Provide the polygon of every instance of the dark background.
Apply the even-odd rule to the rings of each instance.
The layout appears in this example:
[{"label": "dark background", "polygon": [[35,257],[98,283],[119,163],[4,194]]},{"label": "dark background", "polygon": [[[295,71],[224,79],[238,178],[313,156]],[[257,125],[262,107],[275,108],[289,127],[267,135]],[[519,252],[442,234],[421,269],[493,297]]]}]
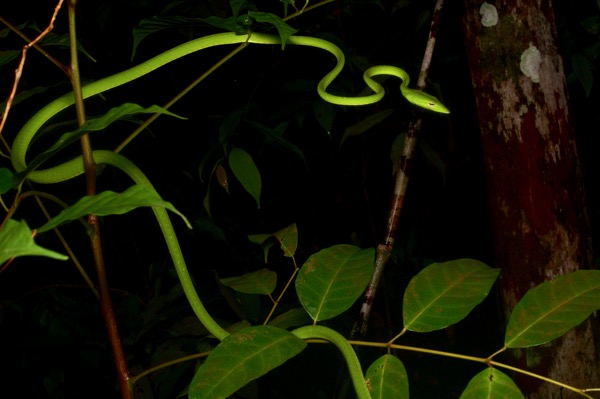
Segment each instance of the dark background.
[{"label": "dark background", "polygon": [[[314,111],[317,81],[333,66],[330,56],[317,50],[253,45],[237,55],[171,109],[189,120],[162,117],[123,152],[147,174],[163,198],[171,202],[195,224],[192,232],[176,220],[186,258],[209,309],[221,320],[238,321],[219,292],[214,276],[229,277],[264,267],[261,249],[247,241],[247,234],[272,232],[296,222],[299,230],[298,264],[316,251],[341,242],[374,247],[382,237],[393,180],[390,147],[397,135],[405,131],[413,111],[397,92],[397,80],[386,83],[388,94],[380,104],[358,108],[337,108],[331,132],[320,126]],[[463,46],[459,2],[448,2],[443,11],[428,88],[452,110],[449,117],[426,113],[419,151],[404,208],[396,248],[377,299],[368,338],[386,341],[400,330],[402,289],[416,272],[432,262],[469,257],[493,264],[477,121]],[[22,257],[0,274],[0,355],[10,370],[0,375],[5,390],[21,390],[24,397],[79,398],[116,397],[116,380],[98,304],[71,263]],[[178,287],[164,244],[150,211],[141,209],[120,217],[107,217],[101,222],[105,255],[125,348],[134,373],[165,360],[204,350],[214,343],[177,324],[191,313]],[[416,81],[429,26],[432,1],[336,2],[316,9],[288,23],[307,35],[328,35],[341,44],[349,60],[336,88],[357,93],[362,86],[360,66],[366,63],[402,65]],[[80,54],[83,80],[97,79],[116,73],[187,40],[220,31],[202,22],[163,30],[145,38],[131,63],[132,31],[142,19],[158,15],[198,18],[231,16],[227,1],[111,1],[79,2],[78,34],[81,45],[97,60],[93,62]],[[569,82],[574,128],[587,183],[588,200],[593,232],[597,231],[597,89],[586,96],[582,83],[572,74],[571,55],[583,51],[594,63],[599,34],[586,30],[582,22],[599,15],[594,1],[577,2],[555,1],[560,43]],[[341,360],[333,348],[318,345],[249,387],[245,397],[276,398],[317,398],[350,397]],[[288,121],[285,138],[300,148],[306,161],[262,135],[248,123],[241,124],[234,143],[251,154],[261,172],[263,187],[260,210],[232,176],[230,195],[208,179],[214,164],[223,154],[218,141],[219,127],[228,115],[243,107],[245,119],[273,127]],[[189,56],[130,84],[86,101],[88,115],[100,115],[119,103],[163,104],[230,50],[220,47]],[[494,294],[463,323],[442,332],[407,337],[404,343],[486,357],[501,346],[503,326],[497,316]],[[399,353],[411,377],[411,397],[458,397],[479,365],[425,355]],[[9,143],[32,112],[70,88],[61,71],[32,50],[19,90],[61,84],[14,107],[4,134]],[[192,376],[194,361],[153,374],[142,386],[159,398],[176,397]],[[39,0],[0,5],[0,15],[17,25],[33,20],[41,27],[46,26],[52,6]],[[386,108],[398,108],[392,116],[369,131],[339,145],[345,128]],[[132,130],[132,123],[121,123],[91,138],[96,148],[112,148]],[[78,224],[71,224],[63,231],[92,275],[87,238]],[[84,194],[83,180],[45,188],[70,203]],[[241,297],[250,320],[257,323],[270,309],[269,301]],[[130,183],[119,173],[106,168],[98,181],[102,189],[124,190]],[[32,200],[22,204],[15,218],[25,218],[32,228],[43,224],[43,218]],[[280,286],[287,280],[292,266],[273,249],[267,266],[279,274]],[[0,95],[6,99],[13,79],[14,62],[0,68]],[[0,38],[0,50],[18,49],[23,42],[13,34]],[[341,332],[348,333],[355,311],[330,323]],[[61,250],[60,244],[51,233],[38,238],[40,245]],[[53,46],[47,49],[62,62],[68,62],[68,49]],[[273,1],[258,10],[282,15],[283,4]],[[57,21],[55,33],[66,33],[65,9]],[[280,306],[282,310],[297,305],[291,292]],[[210,186],[211,216],[201,204]],[[382,353],[361,349],[365,363]],[[61,121],[74,119],[74,115],[64,112]],[[269,27],[257,25],[252,29],[268,31]],[[0,166],[10,166],[5,158]]]}]

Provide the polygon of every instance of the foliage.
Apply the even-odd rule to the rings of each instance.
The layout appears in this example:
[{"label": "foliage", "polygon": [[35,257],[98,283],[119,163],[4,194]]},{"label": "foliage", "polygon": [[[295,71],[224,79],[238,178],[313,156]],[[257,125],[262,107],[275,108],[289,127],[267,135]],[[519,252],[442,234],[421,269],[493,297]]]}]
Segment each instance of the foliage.
[{"label": "foliage", "polygon": [[[38,369],[42,384],[23,388],[25,396],[72,397],[106,397],[114,394],[109,352],[93,296],[69,293],[69,283],[50,288],[46,278],[65,263],[41,263],[46,270],[39,276],[19,275],[17,268],[27,269],[30,255],[65,261],[48,231],[64,227],[78,252],[86,246],[77,239],[83,230],[70,221],[80,221],[90,235],[84,216],[123,215],[102,219],[108,261],[120,265],[108,271],[128,288],[115,291],[115,305],[121,337],[133,377],[129,382],[138,397],[151,398],[186,396],[191,398],[326,397],[339,388],[331,370],[339,370],[340,357],[323,356],[332,348],[317,344],[328,340],[339,351],[359,398],[409,398],[415,365],[408,356],[412,352],[479,363],[483,369],[458,382],[463,398],[523,398],[512,377],[499,369],[519,370],[495,359],[503,351],[545,344],[567,333],[600,308],[600,272],[583,270],[537,285],[523,297],[511,315],[504,336],[489,340],[499,350],[482,357],[412,345],[411,337],[450,331],[483,306],[501,271],[469,257],[436,263],[417,255],[409,233],[394,255],[397,264],[418,263],[419,270],[405,279],[389,306],[398,326],[390,323],[390,335],[380,331],[369,341],[349,341],[341,334],[373,272],[375,252],[372,239],[354,225],[331,241],[323,232],[356,217],[355,213],[340,214],[335,223],[328,220],[331,211],[320,213],[312,224],[304,222],[315,203],[327,201],[328,190],[339,183],[339,176],[325,176],[325,184],[317,189],[303,182],[314,165],[331,156],[330,150],[375,151],[370,132],[395,117],[394,106],[364,111],[341,110],[313,96],[319,79],[306,72],[305,58],[293,59],[282,73],[269,70],[295,56],[279,52],[274,62],[265,51],[263,66],[249,66],[246,76],[272,82],[242,87],[243,102],[236,87],[222,76],[213,83],[226,98],[213,95],[199,105],[190,100],[174,113],[156,105],[142,106],[127,102],[112,108],[97,102],[93,108],[104,114],[75,129],[53,121],[35,145],[47,149],[32,159],[24,172],[16,173],[8,166],[0,168],[0,194],[13,202],[0,231],[0,252],[5,280],[23,278],[27,293],[22,301],[2,299],[0,313],[4,341],[16,341],[6,362],[15,366],[16,373]],[[104,146],[114,142],[106,137],[123,128],[122,121],[139,123],[132,115],[155,113],[176,116],[158,127],[153,148],[130,154],[156,182],[156,187],[128,182],[108,170],[101,170],[99,183],[110,188],[92,196],[79,196],[77,182],[55,193],[71,203],[63,210],[53,210],[51,220],[39,221],[29,200],[34,194],[53,200],[55,195],[31,191],[24,183],[29,173],[47,162],[62,162],[67,147],[89,133]],[[190,5],[185,2],[172,2],[156,15],[142,19],[134,31],[133,59],[148,55],[143,45],[160,46],[159,35],[177,29],[182,36],[205,34],[208,25],[243,33],[253,29],[271,29],[285,39],[297,31],[277,16],[276,10],[260,11],[247,1],[231,1],[227,17],[203,13],[201,18],[181,17]],[[179,233],[192,277],[173,273],[155,233],[147,207],[166,208],[181,217],[186,228]],[[195,285],[210,315],[191,315],[187,287]],[[350,74],[342,75],[333,90],[355,94],[358,85]],[[26,105],[53,87],[26,87],[18,101]],[[317,371],[324,385],[304,384],[294,368]],[[433,147],[426,146],[429,160],[446,180],[445,166]],[[381,159],[406,133],[386,136],[388,147],[373,158]],[[40,44],[68,47],[68,42],[55,33]],[[113,11],[107,3],[97,19],[99,32]],[[364,376],[355,346],[370,348],[374,360],[363,356]],[[352,55],[349,69],[354,73],[369,61]],[[225,327],[223,339],[212,331],[206,317]],[[66,348],[68,368],[51,362]],[[286,1],[279,6],[287,12],[307,5]],[[360,11],[384,8],[379,1],[357,6]],[[38,361],[38,342],[52,347]],[[139,86],[139,101],[156,93]],[[85,369],[79,382],[70,382],[80,367]],[[390,176],[396,171],[388,163],[380,169]],[[18,56],[6,53],[1,61],[8,64]],[[231,61],[243,75],[245,61]],[[261,383],[282,376],[280,385]],[[345,204],[333,202],[329,209],[344,208]],[[355,145],[361,138],[373,149]],[[326,154],[315,161],[314,148]],[[19,28],[39,30],[33,22]],[[105,390],[93,393],[100,379]],[[55,130],[68,131],[54,141]],[[171,79],[178,82],[183,72],[177,71]],[[202,135],[196,142],[184,135]],[[397,149],[391,151],[393,161],[399,157]],[[189,126],[178,115],[189,116]]]}]

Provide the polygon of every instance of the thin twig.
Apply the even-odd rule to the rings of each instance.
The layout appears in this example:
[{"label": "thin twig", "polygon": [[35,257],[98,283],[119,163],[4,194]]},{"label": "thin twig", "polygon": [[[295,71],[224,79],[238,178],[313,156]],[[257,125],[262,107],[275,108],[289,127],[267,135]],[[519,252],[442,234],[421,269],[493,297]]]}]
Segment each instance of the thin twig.
[{"label": "thin twig", "polygon": [[33,41],[29,42],[23,46],[20,62],[15,72],[15,78],[11,92],[8,99],[1,119],[0,120],[0,138],[8,154],[10,154],[10,147],[2,135],[11,106],[15,98],[24,67],[27,53],[30,48],[34,46],[47,34],[54,28],[54,23],[58,13],[63,4],[64,0],[59,0],[55,8],[52,16],[48,25]]},{"label": "thin twig", "polygon": [[[407,135],[399,162],[395,185],[390,206],[384,241],[377,246],[374,272],[364,295],[358,319],[354,324],[351,333],[351,337],[357,339],[363,338],[366,334],[367,326],[376,292],[382,278],[384,269],[394,248],[394,241],[408,185],[417,140],[417,136],[421,129],[422,123],[422,112],[414,112],[412,120],[409,124]],[[425,52],[417,85],[418,89],[423,89],[429,69],[439,25],[439,18],[443,4],[443,0],[437,0]]]}]

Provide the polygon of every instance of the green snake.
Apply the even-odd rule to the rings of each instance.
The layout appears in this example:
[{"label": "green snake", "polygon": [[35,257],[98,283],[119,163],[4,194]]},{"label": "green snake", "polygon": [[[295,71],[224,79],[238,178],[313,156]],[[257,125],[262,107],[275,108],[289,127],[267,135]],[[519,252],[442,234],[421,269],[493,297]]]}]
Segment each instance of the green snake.
[{"label": "green snake", "polygon": [[[394,75],[402,80],[400,87],[401,92],[408,101],[420,107],[440,113],[449,113],[448,109],[436,98],[422,91],[408,88],[409,76],[404,70],[393,66],[378,66],[368,69],[363,76],[366,83],[373,91],[372,95],[357,97],[347,97],[334,95],[327,92],[327,88],[343,69],[345,61],[343,52],[335,45],[327,41],[312,37],[292,36],[287,39],[286,44],[320,48],[334,55],[337,61],[335,67],[321,79],[318,85],[318,93],[324,100],[338,105],[353,106],[372,104],[379,101],[385,94],[384,88],[371,77],[379,75]],[[134,67],[86,85],[82,89],[84,99],[127,83],[141,77],[166,64],[191,53],[214,46],[233,44],[251,43],[275,45],[282,43],[278,36],[256,33],[246,36],[229,33],[220,33],[193,40],[166,51]],[[208,313],[197,294],[188,271],[172,225],[166,210],[161,207],[152,207],[163,234],[185,293],[196,315],[213,335],[220,340],[229,335]],[[30,118],[15,138],[12,148],[12,163],[16,172],[23,172],[27,167],[26,154],[32,140],[43,125],[52,117],[68,107],[74,104],[74,95],[68,93],[51,102]],[[362,370],[355,353],[344,337],[332,330],[316,325],[299,328],[294,333],[302,339],[317,338],[329,340],[339,348],[349,365],[350,374],[360,399],[370,398],[370,394],[366,386]],[[49,184],[65,181],[84,173],[82,158],[78,157],[62,164],[43,170],[33,170],[27,176],[28,180],[37,183]],[[111,165],[122,170],[138,184],[152,187],[151,183],[139,169],[126,158],[112,151],[98,150],[93,152],[95,163]]]}]

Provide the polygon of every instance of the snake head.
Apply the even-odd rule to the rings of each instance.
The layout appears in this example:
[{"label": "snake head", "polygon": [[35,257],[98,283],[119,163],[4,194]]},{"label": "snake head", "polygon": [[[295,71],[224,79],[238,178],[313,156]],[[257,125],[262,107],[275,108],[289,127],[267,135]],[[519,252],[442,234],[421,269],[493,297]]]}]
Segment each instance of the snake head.
[{"label": "snake head", "polygon": [[425,109],[435,112],[446,114],[450,114],[450,110],[441,103],[436,97],[422,91],[413,89],[408,89],[403,93],[406,99],[413,104]]}]

